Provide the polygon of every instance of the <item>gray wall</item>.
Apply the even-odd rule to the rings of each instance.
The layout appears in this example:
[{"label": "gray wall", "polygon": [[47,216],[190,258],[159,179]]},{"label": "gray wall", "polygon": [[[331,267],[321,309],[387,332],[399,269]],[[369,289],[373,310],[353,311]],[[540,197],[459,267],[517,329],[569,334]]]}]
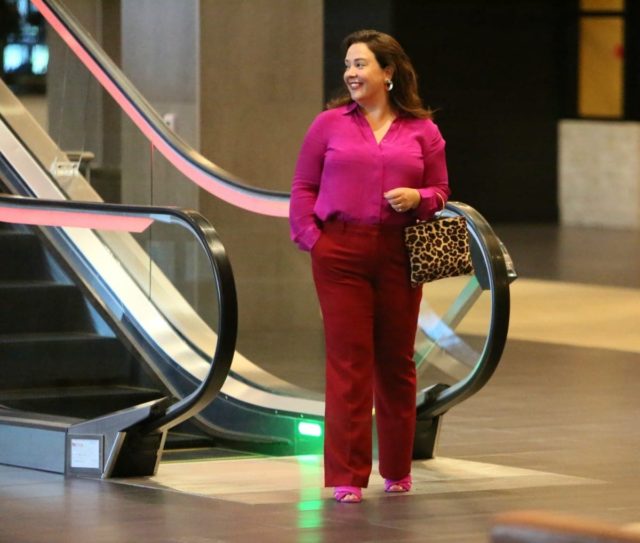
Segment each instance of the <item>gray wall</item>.
[{"label": "gray wall", "polygon": [[[161,115],[174,114],[176,132],[195,148],[199,149],[198,67],[199,0],[122,0],[122,67],[126,75]],[[157,152],[153,154],[146,140],[132,124],[123,120],[123,140],[122,144],[123,162],[122,182],[123,202],[149,203],[194,208],[198,207],[198,189],[171,168]]]},{"label": "gray wall", "polygon": [[[201,87],[201,143],[203,155],[257,187],[288,191],[301,140],[313,117],[323,109],[323,1],[316,0],[202,0],[201,5]],[[308,257],[295,249],[290,241],[286,219],[266,218],[236,209],[202,192],[200,207],[220,232],[232,259],[240,302],[240,328],[239,347],[241,351],[263,362],[266,356],[276,360],[300,349],[305,352],[309,336],[317,343],[321,324],[311,280]]]},{"label": "gray wall", "polygon": [[289,190],[291,173],[300,140],[313,116],[321,109],[323,76],[322,63],[322,0],[206,0],[201,2],[201,95],[202,143],[205,154],[220,165],[254,184],[273,189]]}]

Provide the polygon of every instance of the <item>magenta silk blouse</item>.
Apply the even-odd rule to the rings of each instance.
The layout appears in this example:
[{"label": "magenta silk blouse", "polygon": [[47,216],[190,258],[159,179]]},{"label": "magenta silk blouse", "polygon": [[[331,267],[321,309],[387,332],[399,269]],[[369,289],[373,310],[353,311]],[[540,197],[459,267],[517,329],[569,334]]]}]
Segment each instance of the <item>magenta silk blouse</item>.
[{"label": "magenta silk blouse", "polygon": [[[409,225],[418,219],[427,219],[440,209],[450,194],[445,157],[445,142],[435,124],[430,120],[401,116],[395,119],[383,139],[377,144],[371,127],[360,111],[356,102],[325,111],[316,117],[304,138],[295,171],[291,193],[290,214],[291,238],[301,249],[309,251],[321,235],[321,224],[332,219],[352,223]],[[420,205],[414,210],[404,213],[395,212],[382,194],[397,187],[417,188],[421,197]]]}]

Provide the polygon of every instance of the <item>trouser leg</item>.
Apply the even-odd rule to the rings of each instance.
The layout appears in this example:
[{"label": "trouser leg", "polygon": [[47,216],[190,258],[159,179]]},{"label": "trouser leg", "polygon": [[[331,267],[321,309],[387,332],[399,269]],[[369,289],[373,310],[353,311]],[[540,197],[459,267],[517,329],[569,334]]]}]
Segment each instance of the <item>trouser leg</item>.
[{"label": "trouser leg", "polygon": [[413,359],[416,330],[422,289],[410,287],[407,258],[401,236],[389,235],[384,237],[380,252],[381,262],[375,288],[374,312],[376,316],[374,325],[375,359],[374,398],[379,450],[379,468],[381,476],[386,479],[398,480],[410,473],[416,420],[416,369]]},{"label": "trouser leg", "polygon": [[373,342],[373,289],[365,273],[368,267],[366,245],[371,242],[364,236],[349,236],[345,234],[324,233],[312,253],[313,272],[325,327],[326,361],[325,452],[325,486],[349,485],[367,487],[371,470],[372,460]]}]

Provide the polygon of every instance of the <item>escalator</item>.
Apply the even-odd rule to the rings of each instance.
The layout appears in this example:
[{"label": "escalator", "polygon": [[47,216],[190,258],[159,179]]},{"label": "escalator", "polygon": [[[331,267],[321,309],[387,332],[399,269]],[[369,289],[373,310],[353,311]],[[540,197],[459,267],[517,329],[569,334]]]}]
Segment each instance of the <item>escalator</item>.
[{"label": "escalator", "polygon": [[[65,347],[43,347],[33,365],[23,364],[26,354],[13,354],[11,360],[21,360],[20,398],[6,390],[0,415],[0,462],[103,477],[151,473],[156,469],[168,429],[187,419],[205,436],[232,448],[278,454],[316,453],[321,451],[324,407],[321,397],[260,367],[260,349],[253,350],[250,360],[242,351],[228,352],[235,343],[234,288],[220,278],[220,269],[226,269],[224,250],[204,218],[163,207],[128,206],[102,203],[76,153],[66,152],[31,118],[5,85],[0,84],[0,168],[7,193],[28,198],[2,200],[1,205],[20,210],[20,216],[65,213],[84,223],[80,229],[40,217],[35,233],[22,226],[3,227],[2,234],[15,252],[21,243],[47,246],[46,266],[27,265],[17,253],[12,269],[0,273],[0,284],[39,282],[64,291],[64,303],[76,296],[76,324],[55,311],[62,304],[52,302],[51,313],[37,312],[47,324],[65,321],[56,341]],[[470,278],[446,280],[427,287],[425,299],[436,305],[423,308],[415,358],[421,373],[415,458],[433,457],[442,415],[485,385],[496,368],[506,340],[509,312],[509,284],[516,276],[506,251],[482,216],[465,204],[450,203],[443,213],[463,215],[468,219],[476,274]],[[250,187],[208,161],[166,128],[160,117],[57,0],[35,0],[35,4],[55,31],[112,97],[152,156],[163,155],[163,168],[181,172],[182,182],[196,185],[250,215],[285,217],[289,195]],[[54,438],[46,447],[58,449],[56,454],[45,455],[49,464],[18,463],[25,454],[25,445],[2,457],[9,443],[28,443],[34,432]],[[2,301],[0,317],[8,321],[0,346],[20,343],[19,334],[40,334],[43,339],[51,330],[26,331],[12,328],[13,305]],[[70,376],[85,371],[97,380],[77,384],[78,406],[65,399],[47,400],[43,389],[60,392],[71,388]],[[55,355],[55,348],[72,350],[73,335],[105,345],[119,343],[118,347],[86,347],[91,355]],[[140,232],[109,230],[123,218],[145,219],[150,224]],[[182,275],[166,257],[167,248],[189,255],[189,271]],[[102,400],[110,391],[125,390],[133,395],[118,405]],[[91,468],[81,468],[84,457],[78,451],[75,466],[72,451],[92,450]],[[50,382],[38,383],[39,375],[55,375],[54,368],[61,373]],[[37,297],[37,287],[22,286],[22,291]],[[13,371],[2,356],[0,373]],[[175,232],[177,225],[187,226],[188,234]],[[120,459],[109,455],[115,450],[123,451]],[[121,350],[118,355],[107,355],[109,348]],[[27,349],[36,349],[33,335]],[[118,362],[100,362],[102,356]]]},{"label": "escalator", "polygon": [[[10,294],[2,301],[3,332],[0,342],[3,382],[0,393],[0,463],[63,473],[102,477],[154,474],[161,457],[168,430],[186,421],[210,404],[226,380],[235,348],[237,328],[237,305],[233,275],[224,249],[211,225],[195,212],[176,209],[58,201],[2,195],[0,199],[0,221],[45,226],[39,233],[4,226],[1,235],[7,238],[43,236],[28,253],[10,250],[13,259],[4,261],[2,288]],[[118,319],[104,307],[107,296],[97,296],[92,284],[75,274],[80,267],[71,265],[65,274],[51,258],[61,256],[60,248],[70,242],[69,237],[99,232],[145,230],[157,223],[179,224],[193,234],[205,253],[216,289],[219,312],[215,352],[200,380],[187,390],[177,378],[171,379],[156,370],[161,362],[157,346],[142,335],[157,326],[158,313],[138,301],[136,315],[122,311]],[[112,263],[112,283],[127,284],[127,275],[117,278],[119,262],[110,262],[108,254],[100,254],[98,270],[107,271]],[[41,246],[48,245],[47,264],[43,263]],[[65,254],[65,267],[75,260],[71,254]],[[126,326],[128,319],[135,319],[139,327]],[[130,284],[129,296],[135,297],[135,286]],[[54,347],[43,350],[40,343]],[[3,175],[9,170],[5,161]],[[33,265],[40,256],[40,266]]]},{"label": "escalator", "polygon": [[3,366],[0,394],[0,404],[14,409],[71,417],[80,416],[92,418],[166,396],[167,392],[160,382],[153,382],[152,375],[144,373],[144,366],[137,352],[101,312],[100,308],[73,278],[71,270],[64,270],[64,262],[56,261],[53,252],[46,249],[46,242],[34,228],[0,222],[0,254],[4,255],[0,267],[0,356]]}]

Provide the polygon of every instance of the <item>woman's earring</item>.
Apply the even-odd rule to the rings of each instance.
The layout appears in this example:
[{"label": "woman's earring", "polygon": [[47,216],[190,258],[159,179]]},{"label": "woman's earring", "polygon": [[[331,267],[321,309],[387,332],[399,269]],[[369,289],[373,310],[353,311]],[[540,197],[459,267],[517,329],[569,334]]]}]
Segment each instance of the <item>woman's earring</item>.
[{"label": "woman's earring", "polygon": [[390,79],[386,79],[385,82],[385,84],[387,91],[391,91],[393,89],[394,85],[392,80]]}]

